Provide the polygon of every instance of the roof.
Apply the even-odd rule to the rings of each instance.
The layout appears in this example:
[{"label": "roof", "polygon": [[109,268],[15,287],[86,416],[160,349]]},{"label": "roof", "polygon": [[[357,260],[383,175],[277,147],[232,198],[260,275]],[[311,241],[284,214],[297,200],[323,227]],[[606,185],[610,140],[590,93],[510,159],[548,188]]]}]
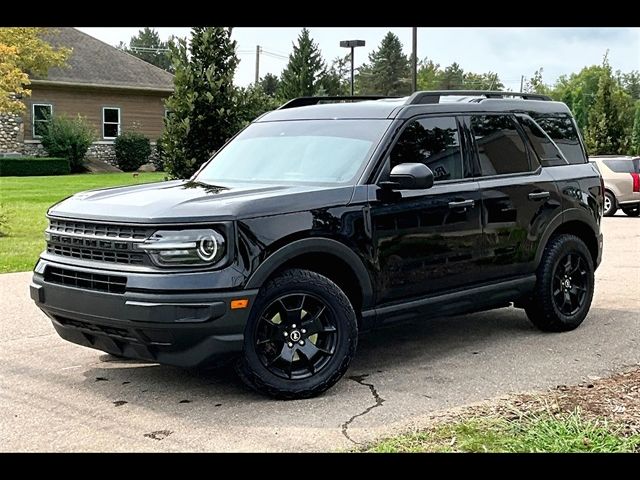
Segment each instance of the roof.
[{"label": "roof", "polygon": [[407,118],[417,114],[440,113],[493,112],[528,112],[551,113],[570,113],[569,108],[562,102],[539,100],[491,98],[466,98],[461,101],[446,100],[439,103],[409,103],[413,97],[404,97],[376,100],[369,100],[338,103],[328,103],[281,109],[270,112],[259,118],[259,122],[287,120],[322,119],[380,119]]},{"label": "roof", "polygon": [[50,68],[46,77],[42,78],[35,77],[31,80],[35,84],[51,84],[113,88],[125,88],[147,90],[165,91],[169,92],[173,90],[173,74],[118,49],[74,28],[68,27],[54,27],[52,32],[48,32],[44,38],[54,46],[65,46],[73,49],[66,66]]}]

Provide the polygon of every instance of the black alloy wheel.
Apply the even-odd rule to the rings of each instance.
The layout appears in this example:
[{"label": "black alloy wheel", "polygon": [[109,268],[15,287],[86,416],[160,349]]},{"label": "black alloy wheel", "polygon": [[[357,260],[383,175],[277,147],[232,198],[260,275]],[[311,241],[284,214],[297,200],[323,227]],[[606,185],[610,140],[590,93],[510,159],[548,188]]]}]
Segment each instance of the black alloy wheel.
[{"label": "black alloy wheel", "polygon": [[316,296],[305,293],[293,293],[278,297],[267,306],[261,315],[255,335],[255,343],[259,358],[264,366],[275,375],[287,379],[301,379],[309,377],[322,370],[329,362],[335,352],[338,339],[338,333],[335,322],[326,303]]},{"label": "black alloy wheel", "polygon": [[588,268],[586,262],[579,253],[569,253],[559,260],[554,273],[553,282],[553,298],[557,308],[563,314],[569,316],[575,315],[584,304],[588,291],[589,282],[587,274]]}]

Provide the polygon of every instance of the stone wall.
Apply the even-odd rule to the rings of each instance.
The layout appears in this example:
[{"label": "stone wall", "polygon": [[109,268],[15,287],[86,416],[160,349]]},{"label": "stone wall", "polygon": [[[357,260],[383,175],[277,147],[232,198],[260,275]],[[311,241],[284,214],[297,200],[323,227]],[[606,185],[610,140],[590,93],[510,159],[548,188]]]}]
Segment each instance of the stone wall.
[{"label": "stone wall", "polygon": [[89,148],[86,155],[87,158],[103,161],[112,165],[117,166],[115,156],[114,143],[93,143]]},{"label": "stone wall", "polygon": [[[46,156],[47,152],[42,146],[40,142],[29,141],[25,143],[24,138],[24,124],[20,116],[6,115],[0,115],[0,156],[11,154],[33,157]],[[91,159],[94,159],[106,162],[117,167],[113,143],[95,142],[90,146],[86,156]],[[157,155],[156,146],[152,143],[152,152],[148,161],[152,162]]]},{"label": "stone wall", "polygon": [[23,124],[21,118],[18,116],[2,114],[0,117],[0,154],[13,153],[22,153],[24,134]]}]

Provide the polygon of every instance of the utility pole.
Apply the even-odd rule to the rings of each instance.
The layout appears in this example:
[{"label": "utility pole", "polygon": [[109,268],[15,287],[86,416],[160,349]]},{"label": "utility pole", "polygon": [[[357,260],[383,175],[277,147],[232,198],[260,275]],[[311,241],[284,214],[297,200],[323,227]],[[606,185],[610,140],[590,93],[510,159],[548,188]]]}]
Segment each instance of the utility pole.
[{"label": "utility pole", "polygon": [[255,85],[257,85],[259,81],[259,60],[261,48],[258,44],[256,47],[256,53],[255,72]]},{"label": "utility pole", "polygon": [[524,84],[524,77],[525,79],[524,75],[521,75],[520,91],[521,93],[523,92]]},{"label": "utility pole", "polygon": [[412,92],[417,92],[417,27],[412,27]]}]

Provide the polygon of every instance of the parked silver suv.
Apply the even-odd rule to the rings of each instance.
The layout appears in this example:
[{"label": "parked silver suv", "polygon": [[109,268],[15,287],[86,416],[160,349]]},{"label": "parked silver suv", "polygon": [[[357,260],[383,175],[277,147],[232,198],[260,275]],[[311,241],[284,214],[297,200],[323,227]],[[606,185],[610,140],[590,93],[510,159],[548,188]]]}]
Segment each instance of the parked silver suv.
[{"label": "parked silver suv", "polygon": [[605,186],[605,195],[604,216],[613,216],[620,207],[627,216],[640,216],[640,157],[605,155],[601,156],[592,156],[589,158],[590,162],[595,163],[601,174],[604,180]]}]

